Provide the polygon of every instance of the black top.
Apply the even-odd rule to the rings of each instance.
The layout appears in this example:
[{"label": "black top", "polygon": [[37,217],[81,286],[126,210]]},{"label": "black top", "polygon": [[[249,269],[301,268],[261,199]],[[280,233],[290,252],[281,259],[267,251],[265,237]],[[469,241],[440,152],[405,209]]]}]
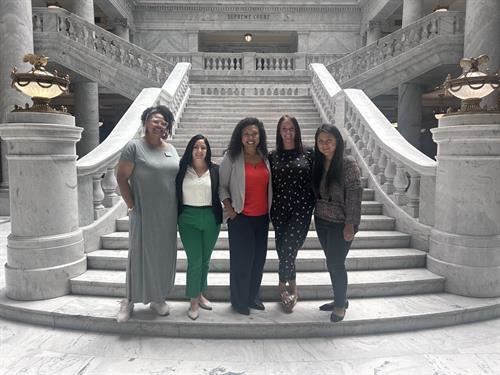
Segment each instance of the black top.
[{"label": "black top", "polygon": [[[219,196],[219,165],[213,164],[209,167],[210,179],[211,183],[212,201],[212,208],[217,224],[221,224],[223,212],[221,202]],[[176,188],[178,215],[180,215],[182,211],[183,207],[183,192],[182,188],[185,175],[186,171],[182,174],[180,170],[176,177]]]},{"label": "black top", "polygon": [[271,218],[276,217],[281,211],[310,211],[314,205],[314,196],[311,183],[312,177],[312,154],[309,149],[303,154],[296,150],[284,150],[280,152],[273,151],[269,154],[272,176],[273,200],[271,211]]}]

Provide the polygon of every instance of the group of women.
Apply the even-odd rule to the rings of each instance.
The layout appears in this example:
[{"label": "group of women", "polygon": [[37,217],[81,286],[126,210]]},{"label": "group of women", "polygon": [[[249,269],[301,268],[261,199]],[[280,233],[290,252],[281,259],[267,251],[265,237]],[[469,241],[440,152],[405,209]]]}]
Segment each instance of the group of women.
[{"label": "group of women", "polygon": [[230,260],[230,299],[233,311],[245,315],[250,315],[250,309],[265,310],[259,294],[267,252],[269,220],[274,227],[276,247],[279,259],[279,275],[278,292],[285,312],[292,312],[298,298],[295,263],[298,251],[302,246],[308,233],[313,212],[317,234],[325,254],[333,289],[334,301],[320,306],[320,310],[331,311],[330,321],[335,322],[343,320],[348,305],[345,260],[360,221],[362,192],[359,169],[353,158],[344,155],[344,141],[336,126],[324,124],[316,130],[314,150],[302,144],[300,128],[296,118],[286,115],[279,119],[276,134],[276,149],[268,154],[265,128],[261,121],[252,117],[242,119],[235,128],[220,166],[212,162],[209,140],[201,134],[192,136],[180,161],[174,146],[165,141],[172,131],[173,115],[165,106],[146,108],[141,118],[144,128],[144,137],[131,140],[123,149],[117,172],[118,185],[129,212],[129,250],[126,284],[126,298],[121,302],[117,320],[122,323],[130,318],[135,303],[150,304],[150,308],[159,315],[169,315],[169,307],[165,300],[174,287],[177,249],[177,225],[188,261],[185,294],[191,300],[187,315],[194,320],[199,317],[199,309],[212,310],[212,305],[203,293],[206,289],[211,256],[217,240],[223,218],[223,205],[227,219]]}]

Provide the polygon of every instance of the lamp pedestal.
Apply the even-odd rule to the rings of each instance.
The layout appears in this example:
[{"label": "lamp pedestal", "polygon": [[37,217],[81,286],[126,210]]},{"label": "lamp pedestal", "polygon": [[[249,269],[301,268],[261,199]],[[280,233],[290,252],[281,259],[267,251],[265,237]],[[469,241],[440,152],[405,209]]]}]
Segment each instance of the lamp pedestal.
[{"label": "lamp pedestal", "polygon": [[431,232],[429,253],[427,263],[429,270],[446,278],[446,290],[456,294],[477,297],[500,297],[500,113],[470,114],[464,113],[444,116],[439,121],[439,127],[432,130],[434,139],[438,145],[435,205],[435,225]]},{"label": "lamp pedestal", "polygon": [[0,135],[7,145],[8,172],[10,184],[11,233],[8,237],[7,250],[7,262],[5,266],[6,293],[9,298],[21,300],[33,300],[52,298],[70,293],[70,279],[86,271],[86,257],[84,253],[83,238],[78,222],[78,203],[75,143],[80,139],[82,129],[75,126],[74,116],[61,114],[25,112],[7,114],[7,123],[0,126]]}]

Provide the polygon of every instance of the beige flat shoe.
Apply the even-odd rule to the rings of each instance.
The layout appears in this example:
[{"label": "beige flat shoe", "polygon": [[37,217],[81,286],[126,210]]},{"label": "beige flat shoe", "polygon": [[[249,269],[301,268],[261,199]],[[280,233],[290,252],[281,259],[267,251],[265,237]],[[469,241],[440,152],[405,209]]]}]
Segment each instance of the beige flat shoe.
[{"label": "beige flat shoe", "polygon": [[199,311],[197,310],[194,311],[190,309],[188,309],[187,312],[187,316],[192,320],[196,320],[199,316]]}]

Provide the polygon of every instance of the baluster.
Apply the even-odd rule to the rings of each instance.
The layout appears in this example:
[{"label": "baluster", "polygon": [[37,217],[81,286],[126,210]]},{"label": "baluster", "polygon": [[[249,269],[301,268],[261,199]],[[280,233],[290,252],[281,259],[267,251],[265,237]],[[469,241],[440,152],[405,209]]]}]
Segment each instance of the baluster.
[{"label": "baluster", "polygon": [[370,134],[370,136],[368,138],[366,151],[367,150],[365,157],[365,160],[367,164],[370,169],[374,162],[372,155],[374,151],[374,141]]},{"label": "baluster", "polygon": [[381,155],[378,164],[379,171],[377,175],[377,180],[380,186],[381,185],[382,186],[385,182],[385,170],[387,163],[387,157],[385,153],[382,153],[382,150],[379,151],[381,151]]},{"label": "baluster", "polygon": [[105,196],[104,192],[101,185],[102,173],[92,175],[93,183],[93,194],[94,216],[94,220],[96,220],[104,214],[105,210],[103,203]]},{"label": "baluster", "polygon": [[430,30],[430,37],[434,37],[438,32],[438,20],[436,19],[432,20],[431,21],[431,26],[429,32]]},{"label": "baluster", "polygon": [[[361,154],[363,152],[364,146],[365,146],[363,141],[364,127],[360,125],[357,130],[357,134],[355,135],[356,141],[355,143],[358,150]],[[360,124],[358,120],[357,122],[359,124]]]},{"label": "baluster", "polygon": [[101,185],[104,193],[103,205],[106,207],[111,207],[120,201],[120,196],[116,193],[117,185],[117,181],[115,173],[115,167],[108,167],[107,169]]},{"label": "baluster", "polygon": [[267,58],[265,59],[266,61],[266,70],[271,70],[271,67],[272,63],[271,58]]},{"label": "baluster", "polygon": [[385,181],[382,187],[383,191],[387,194],[389,195],[393,193],[394,192],[394,188],[393,181],[396,174],[396,170],[395,163],[389,158],[391,157],[387,157],[387,163],[384,172]]},{"label": "baluster", "polygon": [[376,176],[378,175],[379,171],[379,166],[378,164],[380,159],[381,153],[380,147],[377,145],[376,144],[374,140],[373,141],[373,145],[374,143],[375,147],[374,151],[372,155],[373,159],[373,163],[370,169],[372,173]]},{"label": "baluster", "polygon": [[370,154],[370,150],[368,148],[370,138],[370,134],[369,129],[367,125],[364,126],[364,131],[362,139],[363,140],[364,148],[362,152],[362,155],[365,160],[366,161]]},{"label": "baluster", "polygon": [[396,162],[396,174],[394,179],[393,184],[395,188],[394,197],[394,201],[397,205],[402,206],[407,203],[406,190],[408,187],[409,180],[408,179],[405,170],[405,166],[400,162]]},{"label": "baluster", "polygon": [[406,207],[406,212],[414,218],[419,217],[419,212],[420,190],[420,184],[421,176],[414,171],[410,171],[410,184],[407,192],[408,198],[408,203]]}]

